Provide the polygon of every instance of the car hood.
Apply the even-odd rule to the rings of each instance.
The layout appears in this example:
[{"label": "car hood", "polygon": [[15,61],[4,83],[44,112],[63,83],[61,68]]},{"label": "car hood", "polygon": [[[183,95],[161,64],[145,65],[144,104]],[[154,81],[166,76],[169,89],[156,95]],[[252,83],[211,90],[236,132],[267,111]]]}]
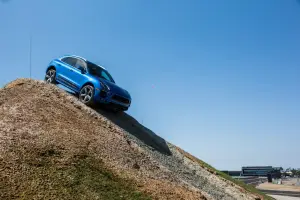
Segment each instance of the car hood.
[{"label": "car hood", "polygon": [[129,99],[131,100],[131,97],[129,93],[124,89],[116,85],[116,84],[106,80],[99,78],[100,82],[101,81],[109,87],[111,92],[113,93]]}]

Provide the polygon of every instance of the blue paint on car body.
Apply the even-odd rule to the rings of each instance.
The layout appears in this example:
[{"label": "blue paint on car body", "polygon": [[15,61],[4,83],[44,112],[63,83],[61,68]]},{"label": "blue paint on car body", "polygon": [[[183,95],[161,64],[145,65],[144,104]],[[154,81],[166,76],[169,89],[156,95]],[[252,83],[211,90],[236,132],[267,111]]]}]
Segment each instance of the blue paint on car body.
[{"label": "blue paint on car body", "polygon": [[46,75],[49,69],[54,68],[56,72],[55,75],[55,81],[71,90],[76,93],[80,93],[81,89],[87,84],[93,86],[94,90],[93,101],[96,103],[109,104],[121,110],[126,110],[130,107],[131,103],[131,97],[128,91],[124,89],[117,85],[112,77],[106,69],[87,60],[81,57],[73,55],[67,55],[60,58],[52,60],[47,67]]}]

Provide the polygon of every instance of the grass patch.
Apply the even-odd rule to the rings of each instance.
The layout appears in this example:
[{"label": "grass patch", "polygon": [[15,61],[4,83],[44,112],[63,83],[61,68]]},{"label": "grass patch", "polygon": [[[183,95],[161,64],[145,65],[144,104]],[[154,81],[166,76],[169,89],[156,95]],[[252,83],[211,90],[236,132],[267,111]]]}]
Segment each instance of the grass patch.
[{"label": "grass patch", "polygon": [[248,185],[241,181],[237,180],[226,174],[216,169],[210,165],[195,157],[188,153],[177,147],[179,151],[180,152],[184,155],[191,160],[200,164],[200,166],[208,170],[209,172],[219,176],[241,187],[246,191],[250,192],[250,193],[258,195],[261,199],[268,200],[273,200],[275,199],[271,197],[266,195],[251,185]]},{"label": "grass patch", "polygon": [[76,199],[99,199],[96,197],[100,197],[100,199],[114,200],[121,199],[128,200],[126,199],[139,200],[149,200],[150,197],[136,190],[134,183],[132,181],[123,179],[115,175],[108,169],[104,167],[102,163],[96,162],[92,158],[88,157],[81,160],[76,163],[75,166],[68,174],[72,176],[71,180],[68,184],[68,194],[72,194],[72,200],[75,197],[79,197]]},{"label": "grass patch", "polygon": [[0,195],[1,198],[6,199],[17,199],[21,200],[34,199],[50,199],[73,200],[91,200],[95,199],[104,200],[151,200],[150,196],[137,190],[137,187],[133,181],[121,178],[117,176],[111,171],[105,167],[103,163],[98,159],[85,155],[76,156],[67,162],[61,163],[58,161],[59,157],[51,151],[49,151],[42,157],[35,158],[33,163],[32,161],[25,163],[28,165],[27,172],[13,178],[14,185],[7,185],[5,192]]}]

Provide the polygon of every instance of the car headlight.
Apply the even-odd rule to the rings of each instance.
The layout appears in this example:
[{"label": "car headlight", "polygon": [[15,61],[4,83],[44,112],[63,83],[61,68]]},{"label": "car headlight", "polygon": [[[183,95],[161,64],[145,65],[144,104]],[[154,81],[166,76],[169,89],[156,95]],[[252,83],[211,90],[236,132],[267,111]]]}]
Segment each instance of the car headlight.
[{"label": "car headlight", "polygon": [[107,86],[107,85],[102,82],[100,82],[102,89],[103,90],[107,92],[111,89]]}]

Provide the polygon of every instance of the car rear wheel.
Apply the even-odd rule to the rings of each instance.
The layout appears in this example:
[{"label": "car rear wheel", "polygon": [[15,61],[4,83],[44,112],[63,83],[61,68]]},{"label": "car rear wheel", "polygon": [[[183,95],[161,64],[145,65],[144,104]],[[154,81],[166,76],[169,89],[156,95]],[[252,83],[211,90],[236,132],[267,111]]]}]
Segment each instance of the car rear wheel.
[{"label": "car rear wheel", "polygon": [[56,84],[56,79],[55,81],[56,74],[56,70],[54,69],[50,69],[46,72],[45,79],[45,80],[47,83]]},{"label": "car rear wheel", "polygon": [[80,90],[79,95],[79,100],[83,103],[87,105],[91,105],[93,104],[94,94],[94,87],[90,85],[86,85]]}]

